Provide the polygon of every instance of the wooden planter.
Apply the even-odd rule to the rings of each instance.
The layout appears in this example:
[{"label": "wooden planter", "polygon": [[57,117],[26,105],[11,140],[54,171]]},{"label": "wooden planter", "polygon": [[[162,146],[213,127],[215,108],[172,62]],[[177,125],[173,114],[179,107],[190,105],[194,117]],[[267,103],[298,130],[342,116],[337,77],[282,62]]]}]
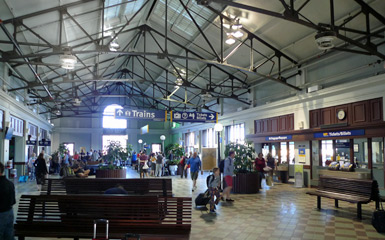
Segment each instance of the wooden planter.
[{"label": "wooden planter", "polygon": [[126,178],[126,169],[124,168],[122,169],[117,169],[113,170],[107,169],[100,170],[102,169],[97,169],[95,174],[96,176],[96,178]]},{"label": "wooden planter", "polygon": [[259,191],[259,177],[258,173],[238,173],[237,175],[233,177],[233,190],[232,188],[233,193],[247,194],[258,193]]}]

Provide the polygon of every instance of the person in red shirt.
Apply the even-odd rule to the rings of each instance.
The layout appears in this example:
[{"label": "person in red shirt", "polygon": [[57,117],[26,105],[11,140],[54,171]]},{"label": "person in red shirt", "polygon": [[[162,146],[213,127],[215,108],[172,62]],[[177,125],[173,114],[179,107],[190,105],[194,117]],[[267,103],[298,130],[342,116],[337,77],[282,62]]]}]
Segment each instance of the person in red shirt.
[{"label": "person in red shirt", "polygon": [[80,156],[76,150],[74,156],[73,154],[73,158],[75,161],[79,160]]},{"label": "person in red shirt", "polygon": [[256,169],[259,173],[260,178],[259,180],[260,184],[260,188],[262,188],[261,182],[262,184],[262,178],[264,178],[264,172],[263,168],[267,167],[266,166],[266,162],[264,158],[263,159],[263,154],[261,153],[259,153],[258,156],[255,161],[255,167]]}]

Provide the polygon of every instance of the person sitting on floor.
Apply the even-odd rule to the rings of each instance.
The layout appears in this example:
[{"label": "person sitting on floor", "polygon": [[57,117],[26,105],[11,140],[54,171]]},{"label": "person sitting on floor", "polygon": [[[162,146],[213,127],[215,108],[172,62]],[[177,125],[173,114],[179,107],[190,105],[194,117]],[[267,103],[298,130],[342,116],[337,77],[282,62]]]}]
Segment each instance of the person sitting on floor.
[{"label": "person sitting on floor", "polygon": [[121,184],[117,184],[116,187],[107,189],[104,193],[105,194],[121,194],[128,195],[128,193]]},{"label": "person sitting on floor", "polygon": [[81,168],[80,167],[78,164],[74,164],[72,168],[76,176],[76,177],[83,178],[84,178],[88,177],[88,175],[90,171],[91,170],[84,170]]}]

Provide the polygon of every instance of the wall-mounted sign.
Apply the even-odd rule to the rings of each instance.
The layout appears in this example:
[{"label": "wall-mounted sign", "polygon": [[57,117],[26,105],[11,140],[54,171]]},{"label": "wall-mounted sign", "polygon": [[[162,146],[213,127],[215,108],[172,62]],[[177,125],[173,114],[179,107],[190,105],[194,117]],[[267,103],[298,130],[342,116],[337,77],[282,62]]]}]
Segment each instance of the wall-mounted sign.
[{"label": "wall-mounted sign", "polygon": [[348,142],[336,142],[335,147],[338,148],[350,148],[350,143]]},{"label": "wall-mounted sign", "polygon": [[151,147],[148,145],[145,145],[142,147],[147,149]]},{"label": "wall-mounted sign", "polygon": [[126,108],[122,109],[115,109],[115,119],[138,119],[142,120],[144,119],[148,120],[161,121],[165,121],[166,119],[166,111],[155,110],[151,110],[131,109]]},{"label": "wall-mounted sign", "polygon": [[126,129],[103,129],[103,135],[126,135]]},{"label": "wall-mounted sign", "polygon": [[360,136],[365,135],[365,131],[364,129],[360,129],[358,130],[340,131],[324,132],[318,133],[314,133],[314,138],[322,138],[339,137],[345,137],[356,136]]},{"label": "wall-mounted sign", "polygon": [[271,141],[286,140],[292,140],[292,135],[283,135],[281,136],[269,136],[265,137],[265,140],[267,141]]},{"label": "wall-mounted sign", "polygon": [[306,149],[304,148],[299,148],[298,151],[299,157],[299,161],[297,162],[301,163],[305,163],[306,161]]},{"label": "wall-mounted sign", "polygon": [[36,145],[37,143],[37,141],[35,140],[27,140],[26,143],[26,145]]},{"label": "wall-mounted sign", "polygon": [[47,139],[41,139],[43,140],[39,140],[39,146],[51,146],[51,141]]},{"label": "wall-mounted sign", "polygon": [[217,121],[217,113],[194,112],[182,112],[172,111],[171,114],[171,121],[180,122],[195,122],[212,123],[216,123]]},{"label": "wall-mounted sign", "polygon": [[149,125],[144,125],[146,126],[141,127],[141,133],[142,135],[148,133],[149,133]]}]

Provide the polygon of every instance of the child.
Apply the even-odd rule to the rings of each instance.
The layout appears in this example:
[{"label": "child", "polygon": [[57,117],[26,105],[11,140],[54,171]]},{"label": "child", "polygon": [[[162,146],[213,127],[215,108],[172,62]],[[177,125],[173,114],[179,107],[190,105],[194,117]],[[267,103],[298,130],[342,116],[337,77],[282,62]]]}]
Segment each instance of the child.
[{"label": "child", "polygon": [[[210,178],[209,183],[209,192],[211,197],[210,202],[210,213],[215,213],[215,205],[217,205],[219,203],[220,199],[220,194],[219,189],[221,182],[220,177],[220,173],[219,168],[213,168],[213,176]],[[214,200],[214,195],[216,198],[215,202]]]}]

